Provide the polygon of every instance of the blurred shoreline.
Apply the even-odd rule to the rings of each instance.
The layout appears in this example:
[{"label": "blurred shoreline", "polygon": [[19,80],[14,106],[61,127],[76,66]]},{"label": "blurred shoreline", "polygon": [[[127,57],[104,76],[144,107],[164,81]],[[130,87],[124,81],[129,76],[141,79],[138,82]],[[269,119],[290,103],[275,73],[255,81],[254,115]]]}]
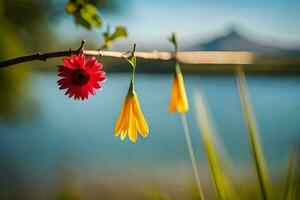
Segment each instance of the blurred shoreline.
[{"label": "blurred shoreline", "polygon": [[[255,64],[251,65],[243,65],[245,72],[251,74],[274,75],[300,75],[300,56],[286,56],[284,57],[262,57],[258,58]],[[182,72],[188,74],[211,74],[215,75],[222,74],[233,74],[235,69],[237,65],[211,64],[181,64]],[[173,61],[149,60],[141,59],[137,59],[137,64],[136,73],[163,74],[168,74],[173,72],[174,68]],[[126,61],[121,59],[111,58],[97,58],[104,64],[104,70],[108,73],[130,73],[130,67]],[[46,63],[41,61],[37,61],[29,66],[32,70],[42,72],[56,72],[58,63],[60,63],[59,59],[53,59]],[[11,66],[17,68],[20,66]]]}]

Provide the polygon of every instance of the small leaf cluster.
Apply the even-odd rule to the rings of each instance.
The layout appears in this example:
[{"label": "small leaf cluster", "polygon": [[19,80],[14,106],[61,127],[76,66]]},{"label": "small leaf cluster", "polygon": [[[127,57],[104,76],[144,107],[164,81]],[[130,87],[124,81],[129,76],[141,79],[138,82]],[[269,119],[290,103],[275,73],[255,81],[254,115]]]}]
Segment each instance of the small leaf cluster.
[{"label": "small leaf cluster", "polygon": [[136,44],[134,44],[133,49],[132,51],[129,51],[125,53],[124,58],[128,61],[131,66],[134,72],[136,65],[136,55],[135,57]]},{"label": "small leaf cluster", "polygon": [[79,24],[88,29],[90,29],[93,27],[100,28],[102,25],[102,21],[98,11],[96,7],[92,4],[88,3],[84,0],[69,0],[66,5],[65,7],[65,11],[68,13],[73,15],[77,24]]},{"label": "small leaf cluster", "polygon": [[103,33],[104,41],[104,42],[103,46],[99,49],[104,50],[102,49],[107,49],[111,46],[112,42],[117,40],[123,38],[127,37],[127,31],[125,27],[120,26],[116,27],[114,32],[112,33],[110,33],[109,27],[108,25],[107,31]]},{"label": "small leaf cluster", "polygon": [[[89,30],[91,30],[92,27],[97,28],[101,28],[102,26],[102,20],[99,14],[98,10],[93,4],[89,3],[85,0],[68,0],[68,1],[65,6],[65,11],[69,14],[73,15],[75,20],[76,24],[78,24]],[[109,48],[113,42],[119,39],[128,37],[127,36],[127,31],[125,27],[121,26],[117,26],[112,34],[111,32],[110,34],[109,25],[107,29],[103,34],[104,40],[103,45],[98,49],[100,50],[104,50]]]}]

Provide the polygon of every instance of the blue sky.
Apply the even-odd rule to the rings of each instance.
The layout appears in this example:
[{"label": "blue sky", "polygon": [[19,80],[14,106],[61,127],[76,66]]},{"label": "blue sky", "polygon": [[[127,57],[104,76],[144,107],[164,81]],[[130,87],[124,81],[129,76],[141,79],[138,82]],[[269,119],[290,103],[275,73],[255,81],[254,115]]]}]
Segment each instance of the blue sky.
[{"label": "blue sky", "polygon": [[[104,22],[109,22],[112,26],[119,25],[125,25],[129,32],[129,38],[125,41],[118,42],[115,46],[120,47],[125,46],[129,43],[137,42],[142,48],[157,49],[165,49],[169,46],[166,38],[171,32],[175,31],[178,35],[182,46],[187,46],[193,44],[202,42],[226,33],[231,26],[235,26],[243,35],[260,43],[278,46],[289,47],[300,47],[300,0],[254,0],[250,1],[234,0],[212,0],[208,1],[200,0],[129,0],[128,3],[121,3],[126,5],[122,7],[123,12],[119,13],[107,13],[103,15]],[[89,38],[97,37],[101,31],[95,30],[89,33],[80,29],[73,37],[80,37],[85,36]],[[65,31],[65,21],[63,26],[59,26],[58,33]],[[79,27],[73,26],[76,31]],[[69,17],[65,20],[71,21]],[[74,33],[73,29],[71,28],[72,33]]]}]

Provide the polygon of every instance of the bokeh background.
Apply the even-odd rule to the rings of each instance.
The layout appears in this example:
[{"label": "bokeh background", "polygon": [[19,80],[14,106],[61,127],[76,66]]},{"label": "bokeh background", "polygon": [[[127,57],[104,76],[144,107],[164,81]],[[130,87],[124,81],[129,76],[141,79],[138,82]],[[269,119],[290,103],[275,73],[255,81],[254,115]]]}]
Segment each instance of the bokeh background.
[{"label": "bokeh background", "polygon": [[[139,96],[141,107],[150,127],[150,135],[146,138],[139,138],[135,144],[113,137],[113,130],[129,85],[130,75],[130,67],[125,61],[117,59],[98,58],[104,63],[104,69],[107,73],[107,81],[103,84],[104,90],[86,101],[77,101],[67,98],[57,85],[56,66],[61,63],[61,59],[53,59],[46,62],[38,61],[13,66],[0,70],[0,199],[174,199],[198,199],[179,114],[169,115],[167,111],[172,79],[172,62],[137,60],[136,89]],[[167,38],[173,30],[178,34],[180,50],[227,50],[238,51],[242,50],[255,52],[260,56],[256,64],[245,67],[249,89],[261,135],[262,144],[272,179],[275,183],[279,182],[283,174],[291,147],[298,143],[300,135],[300,67],[300,27],[298,23],[300,2],[295,0],[249,1],[212,1],[180,0],[176,1],[116,0],[89,1],[97,6],[103,19],[104,28],[88,30],[74,23],[74,19],[64,11],[66,1],[18,0],[0,0],[0,60],[33,53],[77,48],[83,38],[87,40],[87,49],[98,49],[103,43],[102,33],[108,23],[112,27],[123,25],[128,29],[128,38],[113,43],[112,50],[121,51],[131,50],[133,43],[137,43],[137,49],[148,51],[157,50],[174,51]],[[226,149],[230,163],[235,169],[234,180],[252,191],[255,174],[237,88],[232,65],[182,65],[187,92],[191,107],[187,115],[201,179],[205,191],[210,199],[214,198],[210,181],[210,173],[195,116],[193,97],[193,92],[200,88],[205,96],[220,140]]]}]

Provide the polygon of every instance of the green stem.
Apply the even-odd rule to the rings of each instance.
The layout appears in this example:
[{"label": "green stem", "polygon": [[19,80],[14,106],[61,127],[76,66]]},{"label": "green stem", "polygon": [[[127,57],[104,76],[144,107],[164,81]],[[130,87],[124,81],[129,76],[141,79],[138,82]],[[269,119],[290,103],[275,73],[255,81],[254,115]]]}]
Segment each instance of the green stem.
[{"label": "green stem", "polygon": [[132,89],[133,91],[134,87],[134,82],[135,72],[135,68],[133,68],[132,71],[131,79],[130,84],[130,89]]},{"label": "green stem", "polygon": [[[132,72],[130,84],[129,91],[133,91],[134,89],[134,82],[135,72],[136,64],[136,60],[134,62],[134,66],[132,66]],[[134,59],[136,59],[135,57],[136,44],[134,42],[133,51],[132,49],[131,53]]]},{"label": "green stem", "polygon": [[190,134],[186,117],[185,113],[181,113],[181,118],[184,132],[185,136],[186,143],[188,148],[189,155],[191,162],[194,175],[198,191],[200,199],[203,200],[204,200],[203,190],[202,189],[200,179],[200,175],[199,177],[197,166],[195,157],[194,152],[192,145]]}]

